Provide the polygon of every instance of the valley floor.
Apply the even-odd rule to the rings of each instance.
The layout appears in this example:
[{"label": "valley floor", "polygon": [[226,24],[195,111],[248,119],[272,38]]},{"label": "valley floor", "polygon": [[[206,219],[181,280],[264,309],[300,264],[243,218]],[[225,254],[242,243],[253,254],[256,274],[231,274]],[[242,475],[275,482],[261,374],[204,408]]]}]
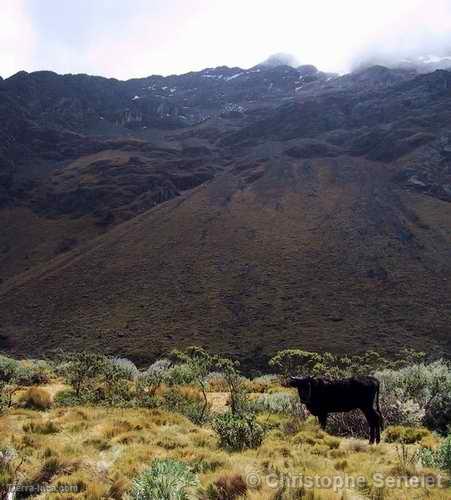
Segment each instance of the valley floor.
[{"label": "valley floor", "polygon": [[[189,464],[200,480],[200,486],[196,489],[194,498],[213,498],[206,493],[208,486],[219,480],[229,484],[229,495],[214,498],[283,499],[301,498],[320,499],[440,499],[451,498],[451,490],[438,472],[415,466],[408,461],[414,456],[415,445],[405,446],[385,443],[371,447],[361,440],[337,438],[321,431],[313,420],[298,422],[292,417],[285,417],[272,414],[263,414],[258,417],[270,429],[259,449],[230,453],[219,448],[215,434],[208,426],[198,427],[182,416],[157,409],[123,409],[91,407],[53,408],[43,412],[17,408],[8,410],[0,419],[0,448],[11,447],[17,450],[18,476],[27,479],[22,483],[43,492],[35,497],[41,499],[114,499],[127,498],[133,479],[156,458],[172,458]],[[219,410],[226,400],[225,394],[217,393],[212,396],[214,409]],[[442,487],[423,487],[427,481],[442,481]],[[302,488],[302,482],[317,481],[313,488]],[[245,488],[243,497],[239,496],[239,487]]]}]

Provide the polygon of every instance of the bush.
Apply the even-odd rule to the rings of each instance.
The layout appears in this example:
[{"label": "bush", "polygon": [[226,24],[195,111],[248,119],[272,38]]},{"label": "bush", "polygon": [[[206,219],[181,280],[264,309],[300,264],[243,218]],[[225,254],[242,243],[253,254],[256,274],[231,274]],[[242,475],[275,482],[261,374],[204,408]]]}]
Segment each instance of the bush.
[{"label": "bush", "polygon": [[327,429],[329,433],[339,436],[346,436],[356,438],[366,438],[368,435],[368,424],[364,416],[359,409],[350,412],[340,413],[333,413],[329,415]]},{"label": "bush", "polygon": [[[418,404],[413,401],[409,400],[404,401],[393,393],[384,393],[381,397],[380,404],[381,410],[384,420],[384,426],[394,426],[421,427],[424,413]],[[329,415],[328,424],[328,431],[332,434],[340,436],[349,436],[357,438],[364,438],[368,436],[368,424],[364,415],[359,409],[344,413],[334,413]]]},{"label": "bush", "polygon": [[405,399],[414,401],[424,408],[437,398],[440,398],[451,393],[451,369],[448,363],[442,360],[439,360],[429,364],[412,364],[398,370],[385,370],[377,372],[375,375],[381,382],[383,391],[394,392],[400,395]]},{"label": "bush", "polygon": [[212,425],[219,438],[219,445],[223,448],[232,451],[240,451],[247,448],[256,448],[261,445],[263,439],[264,433],[263,429],[256,420],[255,415],[249,414],[234,414],[231,412],[227,412],[222,415],[218,415],[213,421]]},{"label": "bush", "polygon": [[280,380],[278,375],[270,374],[260,376],[253,379],[250,383],[250,392],[256,392],[261,393],[266,392],[273,388],[279,387]]},{"label": "bush", "polygon": [[447,431],[447,423],[445,415],[450,412],[451,376],[451,369],[448,362],[439,360],[429,364],[419,363],[406,366],[398,370],[384,370],[374,374],[381,382],[381,389],[383,412],[388,424],[408,425],[413,426],[424,424],[432,430],[436,430],[443,433]]},{"label": "bush", "polygon": [[41,385],[49,383],[53,374],[53,371],[49,364],[45,361],[37,360],[30,360],[26,361],[20,362],[17,368],[15,376],[15,380],[17,384],[22,386]]},{"label": "bush", "polygon": [[11,383],[15,377],[16,374],[19,367],[19,362],[11,358],[1,355],[0,356],[0,382],[7,383]]},{"label": "bush", "polygon": [[121,359],[118,363],[117,360],[106,360],[99,372],[98,379],[99,383],[94,394],[94,403],[97,403],[120,407],[129,405],[134,396],[132,389],[132,383],[129,378],[135,376],[133,370],[128,362]]},{"label": "bush", "polygon": [[451,435],[449,435],[441,444],[436,450],[428,449],[430,448],[422,448],[420,452],[420,458],[423,466],[429,467],[433,467],[447,471],[449,473],[451,473]]},{"label": "bush", "polygon": [[122,375],[126,379],[132,381],[136,380],[139,374],[139,370],[134,363],[126,358],[114,357],[109,359],[112,366],[116,368]]},{"label": "bush", "polygon": [[32,387],[19,397],[19,403],[22,407],[38,410],[47,410],[52,406],[52,402],[51,397],[49,393],[43,389],[35,387]]},{"label": "bush", "polygon": [[299,416],[303,415],[302,406],[297,395],[296,396],[286,393],[273,393],[271,394],[259,394],[257,398],[253,402],[254,408],[256,411],[282,414],[287,415],[295,415]]},{"label": "bush", "polygon": [[77,406],[87,402],[82,400],[78,397],[73,389],[65,389],[55,394],[53,402],[55,406]]},{"label": "bush", "polygon": [[384,438],[385,442],[392,443],[399,443],[410,444],[419,443],[423,438],[431,436],[431,432],[427,429],[423,428],[418,428],[398,426],[393,426],[386,429],[384,433]]},{"label": "bush", "polygon": [[68,384],[72,385],[78,399],[84,391],[89,391],[102,374],[104,373],[106,364],[108,363],[108,359],[104,356],[98,354],[86,352],[81,352],[68,355],[65,361],[61,366]]},{"label": "bush", "polygon": [[179,364],[172,367],[167,370],[164,377],[164,382],[168,385],[181,385],[190,384],[194,382],[196,377],[196,373],[190,365],[183,363],[184,364]]},{"label": "bush", "polygon": [[209,420],[210,416],[210,408],[208,405],[206,408],[202,397],[200,393],[193,390],[189,391],[189,393],[181,388],[173,388],[165,393],[163,397],[163,405],[170,411],[177,412],[185,416],[190,420],[197,425],[203,424]]},{"label": "bush", "polygon": [[447,394],[433,400],[427,407],[423,420],[423,424],[427,427],[434,430],[440,434],[445,435],[451,431],[451,395]]},{"label": "bush", "polygon": [[198,485],[197,477],[194,475],[186,464],[170,459],[156,459],[148,469],[141,473],[139,477],[133,481],[133,485],[130,498],[138,500],[153,500],[157,499],[162,500],[188,500],[189,496],[189,489]]},{"label": "bush", "polygon": [[229,389],[223,373],[219,372],[211,372],[205,377],[205,381],[210,392],[225,392]]}]

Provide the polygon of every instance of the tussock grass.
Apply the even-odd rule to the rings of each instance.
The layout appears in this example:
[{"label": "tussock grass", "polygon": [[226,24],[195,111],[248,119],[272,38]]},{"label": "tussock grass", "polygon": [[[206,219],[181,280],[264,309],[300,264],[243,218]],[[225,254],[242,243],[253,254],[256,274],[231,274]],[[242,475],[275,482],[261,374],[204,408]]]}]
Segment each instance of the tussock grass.
[{"label": "tussock grass", "polygon": [[45,390],[41,388],[37,387],[31,387],[24,392],[19,398],[19,403],[22,407],[27,408],[39,410],[46,410],[50,408],[52,404],[52,399],[50,394]]},{"label": "tussock grass", "polygon": [[[366,441],[337,438],[321,430],[313,418],[302,422],[286,415],[260,413],[259,423],[266,426],[266,433],[261,447],[237,452],[229,452],[218,448],[218,440],[210,426],[197,426],[181,415],[158,409],[83,407],[51,408],[45,412],[21,408],[12,409],[0,417],[0,447],[13,447],[26,459],[20,469],[25,482],[55,487],[72,485],[79,493],[48,493],[36,496],[37,500],[92,499],[125,499],[131,490],[133,481],[156,459],[172,459],[187,464],[199,479],[200,485],[196,492],[200,499],[240,498],[266,500],[304,498],[325,500],[373,498],[395,500],[410,498],[428,498],[435,500],[451,497],[451,490],[418,488],[413,491],[405,488],[380,488],[373,479],[375,472],[402,478],[405,474],[423,477],[438,475],[437,471],[421,467],[415,460],[409,461],[421,443],[406,445],[407,451],[400,455],[398,443],[384,443],[378,446],[369,446]],[[321,477],[362,476],[366,479],[359,489],[346,489],[339,492],[323,488],[304,489],[296,485],[285,485],[286,478],[297,477],[301,473],[305,476]],[[259,484],[252,484],[247,481],[248,474],[258,474]],[[275,487],[267,477],[280,480]],[[426,436],[434,447],[433,438]]]}]

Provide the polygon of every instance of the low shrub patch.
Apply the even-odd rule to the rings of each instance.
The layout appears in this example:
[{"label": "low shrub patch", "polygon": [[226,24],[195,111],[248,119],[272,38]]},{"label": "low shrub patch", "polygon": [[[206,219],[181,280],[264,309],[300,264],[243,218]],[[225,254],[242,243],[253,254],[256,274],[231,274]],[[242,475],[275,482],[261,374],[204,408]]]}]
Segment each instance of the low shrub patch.
[{"label": "low shrub patch", "polygon": [[384,433],[384,440],[389,443],[398,443],[411,444],[418,443],[427,437],[431,436],[431,432],[427,429],[423,428],[418,428],[397,426],[393,426],[386,429]]},{"label": "low shrub patch", "polygon": [[232,451],[237,451],[249,448],[256,448],[261,445],[264,435],[263,429],[256,419],[254,414],[235,414],[228,412],[221,415],[219,415],[213,420],[212,425],[219,438],[219,445],[223,448]]}]

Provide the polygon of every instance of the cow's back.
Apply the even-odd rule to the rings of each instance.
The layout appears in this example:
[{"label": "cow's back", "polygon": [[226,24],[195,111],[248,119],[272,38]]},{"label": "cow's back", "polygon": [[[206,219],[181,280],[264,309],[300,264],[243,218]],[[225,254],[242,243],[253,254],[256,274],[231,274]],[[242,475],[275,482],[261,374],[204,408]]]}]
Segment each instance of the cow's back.
[{"label": "cow's back", "polygon": [[362,409],[373,406],[378,386],[378,380],[371,377],[362,377],[360,378],[352,378],[335,381],[319,380],[312,394],[312,406],[318,409],[322,408],[326,411],[333,412],[349,411],[358,408]]}]

